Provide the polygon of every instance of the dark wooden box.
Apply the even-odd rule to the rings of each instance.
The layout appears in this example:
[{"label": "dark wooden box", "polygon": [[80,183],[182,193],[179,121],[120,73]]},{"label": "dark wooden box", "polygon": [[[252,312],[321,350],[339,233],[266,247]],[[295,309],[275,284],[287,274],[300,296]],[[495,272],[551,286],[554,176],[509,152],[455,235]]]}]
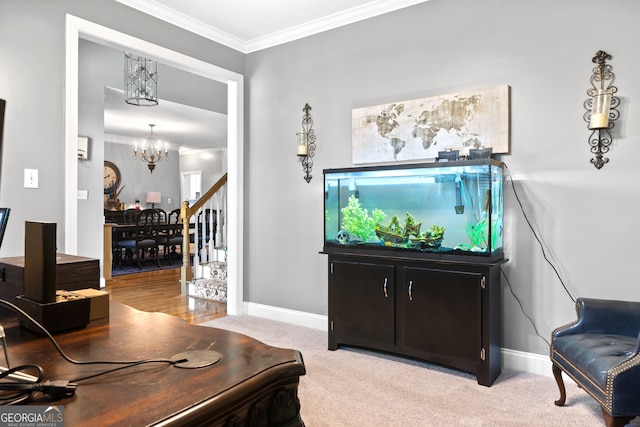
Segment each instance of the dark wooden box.
[{"label": "dark wooden box", "polygon": [[[16,305],[22,309],[41,325],[50,333],[85,327],[90,322],[90,299],[86,297],[70,300],[62,300],[50,303],[41,303],[30,300],[21,296],[16,296]],[[25,318],[18,316],[21,321],[21,325],[36,332],[43,333],[41,329]]]},{"label": "dark wooden box", "polygon": [[[100,289],[100,278],[99,261],[95,259],[65,254],[56,254],[56,289],[69,291],[89,288]],[[24,256],[0,258],[0,298],[13,303],[16,303],[16,296],[24,294],[24,267],[25,263]]]}]

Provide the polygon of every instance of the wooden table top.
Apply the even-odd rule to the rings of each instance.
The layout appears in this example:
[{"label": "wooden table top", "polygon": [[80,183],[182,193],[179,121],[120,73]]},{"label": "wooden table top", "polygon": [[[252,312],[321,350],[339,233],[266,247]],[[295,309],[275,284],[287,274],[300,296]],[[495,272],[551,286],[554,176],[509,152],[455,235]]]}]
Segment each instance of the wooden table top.
[{"label": "wooden table top", "polygon": [[[79,382],[74,397],[50,402],[45,396],[31,404],[64,406],[65,425],[74,426],[139,426],[156,424],[167,425],[219,425],[231,415],[248,410],[250,400],[255,400],[257,395],[276,391],[284,387],[296,394],[299,376],[306,374],[301,354],[297,350],[274,348],[244,335],[220,329],[187,324],[175,317],[159,313],[142,312],[110,300],[110,318],[95,321],[85,328],[55,335],[56,340],[68,356],[76,360],[136,360],[162,358],[170,358],[179,353],[192,350],[212,350],[222,354],[222,359],[215,364],[204,368],[184,369],[161,363],[147,364]],[[33,363],[42,366],[45,372],[45,380],[72,380],[115,367],[111,365],[75,365],[64,360],[48,339],[15,325],[5,329],[7,337],[7,347],[11,366]]]},{"label": "wooden table top", "polygon": [[[60,253],[56,253],[56,265],[62,265],[71,264],[85,262],[97,262],[97,259],[85,257],[66,254]],[[0,258],[0,264],[5,264],[12,265],[18,267],[24,268],[25,264],[25,256],[14,256],[12,257],[8,257]]]}]

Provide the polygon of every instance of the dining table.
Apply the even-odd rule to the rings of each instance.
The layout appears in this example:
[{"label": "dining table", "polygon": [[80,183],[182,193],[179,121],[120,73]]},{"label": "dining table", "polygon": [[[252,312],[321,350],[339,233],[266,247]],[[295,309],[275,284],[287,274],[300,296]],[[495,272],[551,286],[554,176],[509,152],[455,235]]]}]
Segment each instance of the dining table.
[{"label": "dining table", "polygon": [[[138,225],[134,223],[105,223],[103,236],[104,242],[103,252],[104,266],[103,271],[105,280],[111,279],[113,270],[113,258],[116,248],[116,242],[120,239],[126,237],[132,237],[137,229]],[[170,235],[183,230],[183,224],[179,223],[172,223],[160,222],[157,226],[157,232],[159,236],[166,235]]]}]

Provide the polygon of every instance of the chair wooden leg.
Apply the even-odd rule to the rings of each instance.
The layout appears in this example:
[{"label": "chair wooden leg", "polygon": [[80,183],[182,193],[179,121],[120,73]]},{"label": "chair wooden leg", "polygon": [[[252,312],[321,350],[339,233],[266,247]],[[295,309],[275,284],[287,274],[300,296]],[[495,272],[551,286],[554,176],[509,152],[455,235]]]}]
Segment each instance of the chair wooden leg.
[{"label": "chair wooden leg", "polygon": [[615,417],[611,415],[602,407],[601,408],[602,412],[605,422],[606,427],[623,427],[636,417]]},{"label": "chair wooden leg", "polygon": [[120,254],[120,251],[116,248],[112,250],[112,269],[114,269],[120,264],[121,266],[121,260],[118,259]]},{"label": "chair wooden leg", "polygon": [[560,398],[554,402],[556,406],[563,406],[566,401],[566,391],[562,376],[562,372],[560,368],[554,363],[552,365],[552,371],[560,392]]}]

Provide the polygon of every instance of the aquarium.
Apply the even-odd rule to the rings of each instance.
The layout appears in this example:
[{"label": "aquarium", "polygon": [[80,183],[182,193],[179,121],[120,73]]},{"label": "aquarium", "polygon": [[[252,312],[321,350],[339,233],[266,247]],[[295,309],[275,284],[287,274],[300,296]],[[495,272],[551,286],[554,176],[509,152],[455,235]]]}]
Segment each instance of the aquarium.
[{"label": "aquarium", "polygon": [[503,164],[493,159],[482,159],[401,165],[391,165],[324,170],[325,206],[324,219],[324,252],[378,253],[384,251],[395,254],[414,254],[419,256],[448,258],[465,257],[494,260],[503,258]]}]

